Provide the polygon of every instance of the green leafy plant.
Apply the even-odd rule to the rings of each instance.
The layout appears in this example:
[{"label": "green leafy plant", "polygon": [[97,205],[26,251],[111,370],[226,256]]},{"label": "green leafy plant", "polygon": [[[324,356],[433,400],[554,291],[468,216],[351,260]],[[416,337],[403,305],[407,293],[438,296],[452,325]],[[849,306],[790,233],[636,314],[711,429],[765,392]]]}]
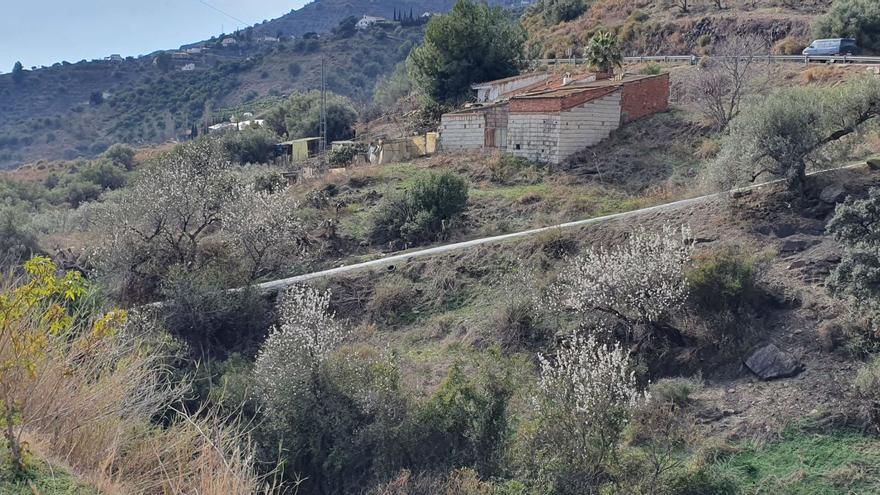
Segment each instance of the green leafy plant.
[{"label": "green leafy plant", "polygon": [[604,73],[609,73],[613,72],[614,68],[622,66],[623,58],[618,39],[613,33],[605,31],[600,31],[591,37],[585,50],[585,57],[588,63],[598,71]]}]

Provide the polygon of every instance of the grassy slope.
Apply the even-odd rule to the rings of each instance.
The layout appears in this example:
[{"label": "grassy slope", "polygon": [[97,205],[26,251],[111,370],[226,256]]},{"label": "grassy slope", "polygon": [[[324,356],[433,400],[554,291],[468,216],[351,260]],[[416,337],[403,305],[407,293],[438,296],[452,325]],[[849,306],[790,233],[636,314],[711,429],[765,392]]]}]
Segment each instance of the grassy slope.
[{"label": "grassy slope", "polygon": [[[62,469],[37,458],[30,458],[30,480],[16,480],[10,473],[6,464],[7,452],[5,446],[0,448],[0,458],[5,463],[0,470],[0,494],[7,495],[32,495],[36,493],[44,495],[98,495],[98,491],[77,480]],[[33,491],[32,485],[37,491]]]},{"label": "grassy slope", "polygon": [[[773,0],[724,0],[722,10],[718,10],[712,2],[691,2],[688,13],[683,13],[670,2],[658,2],[651,0],[624,1],[620,0],[597,0],[589,11],[573,21],[547,26],[540,16],[528,16],[523,20],[530,33],[530,53],[565,57],[569,47],[574,47],[576,54],[585,45],[591,33],[601,28],[617,31],[624,41],[624,50],[627,54],[684,53],[702,53],[715,41],[733,33],[753,33],[773,44],[789,35],[803,43],[808,42],[810,23],[814,17],[827,10],[831,0],[808,0],[786,4]],[[643,20],[634,19],[633,13],[643,15]]]},{"label": "grassy slope", "polygon": [[780,441],[761,446],[747,445],[743,451],[715,465],[714,469],[727,474],[739,481],[744,492],[753,494],[820,495],[873,494],[880,493],[880,473],[877,468],[880,463],[880,441],[875,437],[857,433],[844,431],[823,434],[798,431],[791,431],[786,433]]}]

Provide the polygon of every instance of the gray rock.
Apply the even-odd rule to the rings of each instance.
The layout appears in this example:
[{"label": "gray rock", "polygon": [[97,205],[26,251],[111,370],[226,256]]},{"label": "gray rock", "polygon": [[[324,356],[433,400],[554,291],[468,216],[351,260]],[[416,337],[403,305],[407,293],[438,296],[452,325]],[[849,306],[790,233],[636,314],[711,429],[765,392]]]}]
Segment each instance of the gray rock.
[{"label": "gray rock", "polygon": [[822,190],[820,194],[820,198],[823,202],[831,204],[835,204],[845,199],[846,191],[843,187],[839,185],[834,184],[826,187]]},{"label": "gray rock", "polygon": [[762,380],[769,380],[792,377],[803,371],[803,366],[795,357],[788,353],[781,351],[775,344],[770,344],[756,350],[745,362],[746,366]]},{"label": "gray rock", "polygon": [[814,239],[805,239],[799,238],[797,239],[787,239],[782,242],[779,247],[780,252],[785,253],[790,253],[803,251],[812,246],[818,243],[818,241]]}]

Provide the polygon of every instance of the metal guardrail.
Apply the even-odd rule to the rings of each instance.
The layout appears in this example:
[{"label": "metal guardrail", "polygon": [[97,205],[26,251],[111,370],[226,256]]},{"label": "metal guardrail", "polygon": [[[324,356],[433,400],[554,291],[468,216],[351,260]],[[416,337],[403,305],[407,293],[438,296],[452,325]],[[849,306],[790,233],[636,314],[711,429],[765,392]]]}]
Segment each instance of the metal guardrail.
[{"label": "metal guardrail", "polygon": [[[875,64],[880,64],[880,56],[851,56],[847,55],[831,56],[780,55],[757,55],[749,57],[742,57],[775,62],[828,63]],[[702,57],[694,55],[652,55],[650,56],[630,56],[624,57],[624,63],[663,62],[687,62],[696,65]],[[560,65],[565,64],[576,65],[588,63],[585,58],[553,58],[551,59],[533,59],[533,63],[552,65]]]}]

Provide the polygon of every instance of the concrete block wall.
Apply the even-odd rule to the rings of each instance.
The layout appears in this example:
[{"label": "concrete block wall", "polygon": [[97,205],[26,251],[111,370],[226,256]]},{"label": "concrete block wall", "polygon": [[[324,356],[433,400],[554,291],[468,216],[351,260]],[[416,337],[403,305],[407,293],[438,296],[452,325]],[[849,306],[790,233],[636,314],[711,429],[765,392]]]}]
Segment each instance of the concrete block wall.
[{"label": "concrete block wall", "polygon": [[440,143],[443,150],[469,150],[482,149],[484,145],[486,120],[484,113],[464,113],[460,114],[444,114],[441,119],[440,134]]},{"label": "concrete block wall", "polygon": [[536,113],[538,112],[510,113],[508,127],[507,152],[513,155],[548,163],[559,163],[571,154],[598,143],[607,138],[613,130],[620,126],[621,112],[621,91],[619,90],[603,97],[562,112]]},{"label": "concrete block wall", "polygon": [[621,103],[622,91],[618,91],[561,113],[560,118],[561,122],[559,130],[558,153],[559,161],[583,149],[597,144],[608,137],[612,131],[618,128],[621,123]]},{"label": "concrete block wall", "polygon": [[535,112],[523,113],[515,113],[511,112],[509,116],[507,142],[507,152],[515,156],[523,157],[531,160],[548,163],[559,163],[558,148],[560,113],[539,113]]}]

